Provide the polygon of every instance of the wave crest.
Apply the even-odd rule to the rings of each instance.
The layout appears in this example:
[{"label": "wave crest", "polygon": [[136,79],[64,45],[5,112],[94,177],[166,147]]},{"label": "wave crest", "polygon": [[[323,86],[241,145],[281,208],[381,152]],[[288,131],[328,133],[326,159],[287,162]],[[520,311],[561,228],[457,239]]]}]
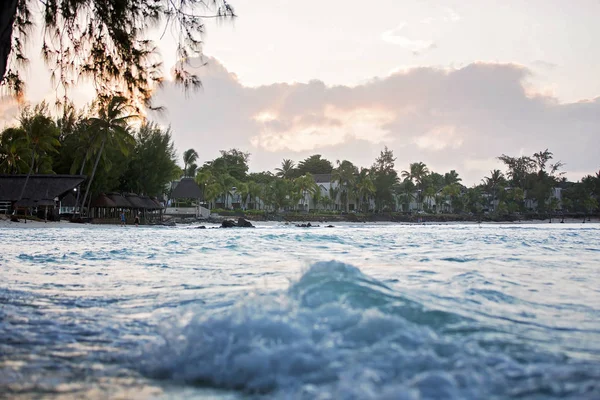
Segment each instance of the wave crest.
[{"label": "wave crest", "polygon": [[269,397],[302,398],[480,398],[518,393],[518,386],[522,385],[529,391],[538,389],[547,394],[565,395],[564,389],[550,385],[548,380],[538,378],[552,372],[547,368],[557,364],[522,365],[509,355],[494,349],[485,350],[472,336],[444,333],[444,325],[466,325],[470,321],[452,313],[428,310],[420,304],[401,296],[381,282],[366,276],[357,267],[333,261],[313,264],[287,291],[253,296],[238,304],[222,309],[193,309],[176,320],[161,324],[161,342],[147,348],[138,363],[146,374],[152,377],[183,383],[237,390],[249,393],[269,393]]}]

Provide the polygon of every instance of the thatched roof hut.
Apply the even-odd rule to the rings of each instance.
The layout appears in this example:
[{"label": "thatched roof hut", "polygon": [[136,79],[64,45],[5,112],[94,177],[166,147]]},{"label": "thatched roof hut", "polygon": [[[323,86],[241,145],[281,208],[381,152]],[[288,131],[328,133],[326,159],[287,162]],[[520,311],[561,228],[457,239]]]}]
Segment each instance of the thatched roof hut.
[{"label": "thatched roof hut", "polygon": [[91,203],[91,207],[98,208],[116,208],[117,206],[116,202],[103,193],[102,193],[96,197]]},{"label": "thatched roof hut", "polygon": [[132,204],[133,208],[138,209],[145,209],[145,205],[144,203],[139,196],[133,193],[127,193],[129,194],[125,194],[125,196],[126,200]]},{"label": "thatched roof hut", "polygon": [[171,196],[172,199],[198,199],[203,200],[204,196],[202,190],[194,180],[193,178],[182,178],[181,180],[173,190]]},{"label": "thatched roof hut", "polygon": [[146,196],[140,196],[140,199],[144,205],[144,208],[148,210],[155,210],[159,208],[156,203]]},{"label": "thatched roof hut", "polygon": [[15,202],[14,207],[19,208],[28,208],[35,207],[37,202],[35,200],[28,198],[24,198]]},{"label": "thatched roof hut", "polygon": [[114,202],[116,207],[119,208],[135,208],[127,199],[120,194],[118,193],[113,192],[111,193],[107,193],[107,197]]},{"label": "thatched roof hut", "polygon": [[[52,199],[62,196],[78,186],[84,181],[86,177],[81,175],[49,175],[31,175],[28,180],[22,198],[25,199],[30,199],[35,202],[44,199]],[[18,201],[28,175],[0,175],[0,201]]]},{"label": "thatched roof hut", "polygon": [[43,199],[36,201],[36,206],[41,207],[54,207],[56,206],[56,202],[52,199]]},{"label": "thatched roof hut", "polygon": [[160,199],[156,197],[152,197],[151,200],[152,201],[156,204],[156,209],[160,209],[164,208],[164,205],[165,201]]}]

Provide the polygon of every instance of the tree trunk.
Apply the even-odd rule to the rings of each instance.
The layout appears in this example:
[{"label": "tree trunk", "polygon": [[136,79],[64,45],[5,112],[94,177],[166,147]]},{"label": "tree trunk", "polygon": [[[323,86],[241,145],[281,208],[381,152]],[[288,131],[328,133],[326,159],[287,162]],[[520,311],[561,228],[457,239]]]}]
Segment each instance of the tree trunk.
[{"label": "tree trunk", "polygon": [[85,203],[88,196],[91,185],[92,182],[96,172],[97,166],[101,157],[106,140],[106,138],[103,139],[103,140],[98,154],[93,168],[92,174],[88,182],[88,183],[84,197],[82,202],[82,206],[85,206]]},{"label": "tree trunk", "polygon": [[[87,152],[86,150],[86,155],[83,161],[81,166],[79,175],[83,175],[83,172],[86,161],[88,156],[89,150],[91,148],[88,148]],[[77,209],[79,205],[79,201],[81,190],[81,188],[79,188],[79,189],[77,192],[76,201],[74,211],[75,215],[77,213]]]},{"label": "tree trunk", "polygon": [[12,39],[13,27],[17,10],[18,0],[3,0],[0,4],[0,78],[3,78],[6,72],[8,64],[8,60],[12,49]]},{"label": "tree trunk", "polygon": [[35,157],[36,151],[34,146],[34,148],[32,151],[32,158],[30,168],[28,173],[26,177],[26,179],[19,196],[18,200],[22,200],[28,181],[33,171]]},{"label": "tree trunk", "polygon": [[[89,154],[91,150],[92,146],[91,145],[97,136],[97,134],[95,134],[90,142],[90,146],[88,146],[85,155],[84,159],[82,161],[82,166],[81,164],[79,175],[83,175],[84,168],[88,158],[89,158]],[[81,187],[77,192],[76,201],[74,211],[74,213],[77,213],[77,209],[79,205],[80,194],[81,192]]]}]

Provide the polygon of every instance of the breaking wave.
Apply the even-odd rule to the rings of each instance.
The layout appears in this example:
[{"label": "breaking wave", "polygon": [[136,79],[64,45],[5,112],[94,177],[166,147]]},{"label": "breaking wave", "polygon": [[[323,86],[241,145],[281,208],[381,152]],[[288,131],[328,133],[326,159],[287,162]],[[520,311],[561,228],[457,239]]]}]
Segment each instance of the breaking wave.
[{"label": "breaking wave", "polygon": [[[253,292],[233,305],[209,308],[194,304],[181,313],[160,322],[158,339],[145,343],[138,358],[134,360],[135,367],[148,377],[178,384],[222,389],[271,398],[342,399],[562,398],[585,399],[600,398],[600,370],[597,358],[578,358],[564,349],[544,347],[535,334],[476,316],[460,310],[430,309],[408,293],[400,293],[348,264],[332,261],[315,263],[285,291],[263,293]],[[475,293],[491,301],[503,302],[507,299],[496,292]]]}]

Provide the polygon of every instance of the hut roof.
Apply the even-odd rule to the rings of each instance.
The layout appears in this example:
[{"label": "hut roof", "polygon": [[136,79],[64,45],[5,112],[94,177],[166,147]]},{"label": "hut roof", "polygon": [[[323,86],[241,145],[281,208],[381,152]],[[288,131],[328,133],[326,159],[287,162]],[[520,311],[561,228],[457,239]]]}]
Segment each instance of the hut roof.
[{"label": "hut roof", "polygon": [[143,202],[144,206],[145,209],[152,210],[157,209],[157,204],[148,197],[146,196],[140,196],[140,200]]},{"label": "hut roof", "polygon": [[114,201],[103,193],[102,193],[96,197],[91,203],[91,207],[100,208],[113,208],[117,207],[117,205],[115,201]]},{"label": "hut roof", "polygon": [[[52,199],[59,197],[70,191],[82,183],[86,177],[81,175],[31,175],[28,181],[22,197],[33,200]],[[19,198],[27,177],[27,175],[0,175],[0,201],[17,201]]]},{"label": "hut roof", "polygon": [[56,206],[56,202],[52,199],[42,199],[37,201],[36,202],[36,206],[54,207]]},{"label": "hut roof", "polygon": [[187,198],[194,199],[203,199],[203,191],[194,180],[193,178],[182,178],[181,180],[173,190],[170,198],[177,199]]},{"label": "hut roof", "polygon": [[36,201],[32,200],[34,199],[26,198],[21,198],[23,199],[19,200],[15,203],[15,207],[22,208],[36,207]]},{"label": "hut roof", "polygon": [[164,203],[164,199],[160,199],[156,197],[152,197],[151,199],[156,205],[156,209],[161,209],[165,206],[163,206]]},{"label": "hut roof", "polygon": [[125,194],[125,196],[126,200],[130,202],[132,204],[133,208],[140,209],[145,209],[146,207],[145,203],[142,200],[139,196],[133,193],[127,193],[129,194]]},{"label": "hut roof", "polygon": [[107,197],[115,203],[116,207],[121,208],[135,208],[127,199],[120,194],[116,193],[112,192],[114,193],[109,193],[108,192]]}]

